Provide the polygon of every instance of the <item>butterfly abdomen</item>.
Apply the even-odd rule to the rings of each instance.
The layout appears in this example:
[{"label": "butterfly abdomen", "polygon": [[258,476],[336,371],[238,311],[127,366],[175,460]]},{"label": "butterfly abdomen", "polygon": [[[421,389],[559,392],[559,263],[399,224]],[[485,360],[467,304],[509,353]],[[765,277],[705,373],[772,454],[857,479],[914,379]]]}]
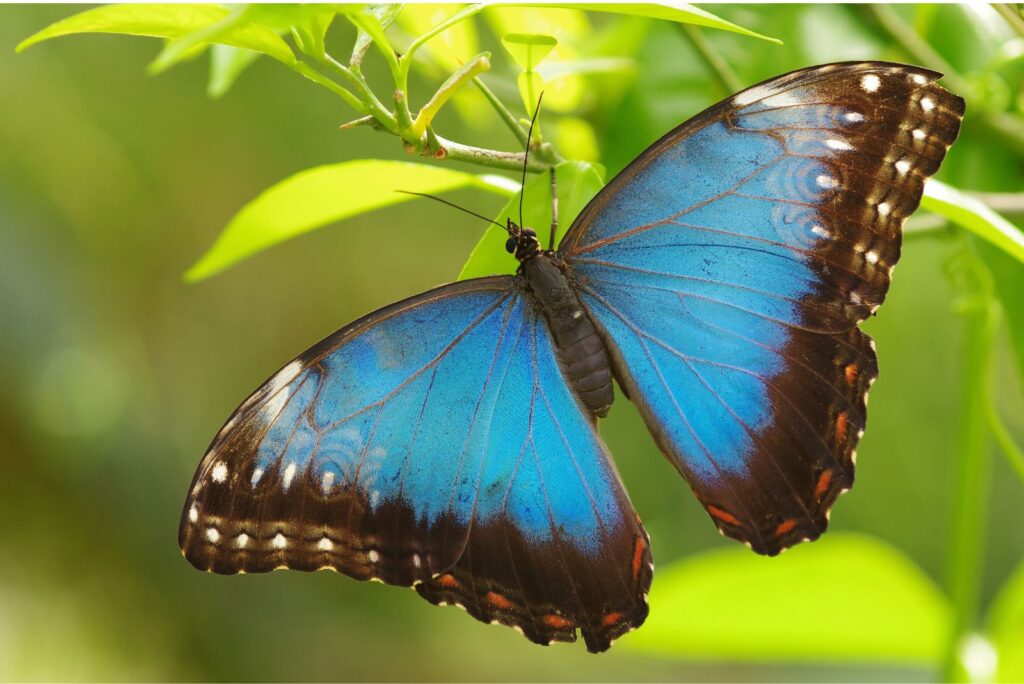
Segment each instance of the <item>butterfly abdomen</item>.
[{"label": "butterfly abdomen", "polygon": [[582,403],[596,416],[605,417],[614,399],[611,368],[605,344],[576,293],[563,272],[547,253],[541,253],[523,263],[521,272],[529,284],[529,290],[546,319],[557,349],[563,371]]}]

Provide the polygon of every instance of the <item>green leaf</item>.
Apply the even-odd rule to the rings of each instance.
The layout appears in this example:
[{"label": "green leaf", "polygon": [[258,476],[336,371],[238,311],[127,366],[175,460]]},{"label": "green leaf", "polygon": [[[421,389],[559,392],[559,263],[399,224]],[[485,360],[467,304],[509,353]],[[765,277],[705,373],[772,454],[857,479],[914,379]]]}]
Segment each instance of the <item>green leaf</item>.
[{"label": "green leaf", "polygon": [[[538,101],[540,94],[543,90],[544,84],[542,77],[536,72],[528,71],[524,71],[519,74],[517,78],[517,86],[528,117],[532,117]],[[540,134],[538,121],[534,133],[539,138]]]},{"label": "green leaf", "polygon": [[547,57],[557,44],[557,40],[550,35],[510,33],[502,37],[502,43],[517,64],[526,72],[532,72]]},{"label": "green leaf", "polygon": [[931,179],[925,185],[922,201],[923,207],[948,219],[997,247],[1020,262],[1024,262],[1024,234],[1013,224],[978,200],[944,183]]},{"label": "green leaf", "polygon": [[694,6],[682,3],[673,5],[618,3],[556,3],[550,4],[528,3],[529,6],[570,9],[618,13],[690,24],[733,32],[750,37],[761,39],[781,45],[782,41],[751,31]]},{"label": "green leaf", "polygon": [[171,67],[188,59],[198,50],[211,43],[217,43],[219,38],[228,32],[236,29],[244,24],[247,8],[243,6],[233,8],[224,18],[186,36],[178,40],[169,41],[159,55],[150,64],[147,68],[147,72],[151,75],[156,75],[165,71]]},{"label": "green leaf", "polygon": [[261,55],[257,52],[227,45],[212,45],[210,55],[210,73],[207,93],[210,98],[216,99],[222,97],[230,89],[241,74]]},{"label": "green leaf", "polygon": [[1021,564],[999,592],[991,607],[988,623],[989,634],[998,654],[998,666],[996,681],[1003,682],[1024,682],[1024,564]]},{"label": "green leaf", "polygon": [[[387,29],[398,17],[403,15],[404,4],[399,3],[394,4],[376,4],[367,6],[364,11],[375,17],[383,29]],[[373,41],[369,34],[358,28],[350,62],[354,65],[360,65],[366,52]]]},{"label": "green leaf", "polygon": [[[232,11],[214,5],[158,4],[127,4],[104,6],[88,10],[54,23],[23,41],[17,47],[18,52],[45,40],[63,36],[87,33],[106,33],[135,35],[177,40],[196,32],[205,30],[228,17]],[[276,33],[261,24],[250,23],[225,30],[215,42],[264,53],[287,64],[296,62],[290,48]]]},{"label": "green leaf", "polygon": [[631,74],[637,70],[637,61],[631,58],[619,57],[595,57],[548,62],[540,66],[537,71],[547,81],[568,76],[580,75]]},{"label": "green leaf", "polygon": [[193,282],[206,278],[273,245],[346,218],[411,199],[410,195],[400,194],[396,190],[426,193],[440,193],[460,188],[476,187],[507,196],[512,192],[507,179],[473,174],[413,163],[369,159],[327,165],[300,172],[269,188],[235,215],[213,245],[185,275],[186,280]]},{"label": "green leaf", "polygon": [[[602,169],[596,165],[579,161],[566,161],[555,166],[559,201],[558,208],[558,222],[560,235],[564,235],[573,220],[604,185]],[[517,266],[516,260],[508,254],[504,247],[507,237],[506,231],[492,224],[474,248],[458,277],[459,280],[495,274],[514,273]],[[550,177],[548,173],[541,173],[528,180],[525,187],[525,198],[522,221],[525,226],[533,228],[537,233],[542,245],[546,248],[550,234],[551,208]],[[510,216],[515,222],[519,222],[519,195],[517,192],[500,211],[495,221],[503,226]]]},{"label": "green leaf", "polygon": [[252,21],[259,23],[279,33],[285,32],[296,26],[307,26],[318,32],[321,41],[337,11],[348,9],[332,5],[307,4],[258,3],[246,6],[248,18]]},{"label": "green leaf", "polygon": [[628,649],[654,654],[703,660],[831,662],[864,660],[935,664],[941,658],[951,623],[951,606],[932,581],[901,552],[870,537],[832,533],[814,544],[800,546],[777,558],[761,557],[739,547],[708,552],[660,569],[653,585],[650,617],[644,627],[623,642]]}]

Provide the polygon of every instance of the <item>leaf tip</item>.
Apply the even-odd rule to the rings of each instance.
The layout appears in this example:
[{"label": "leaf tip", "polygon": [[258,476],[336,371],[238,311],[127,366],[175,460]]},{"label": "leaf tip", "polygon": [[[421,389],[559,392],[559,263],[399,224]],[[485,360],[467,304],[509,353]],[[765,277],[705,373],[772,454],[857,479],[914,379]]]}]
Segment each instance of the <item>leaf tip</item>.
[{"label": "leaf tip", "polygon": [[220,271],[223,267],[211,265],[205,255],[203,256],[182,275],[182,279],[185,283],[194,284],[207,279]]}]

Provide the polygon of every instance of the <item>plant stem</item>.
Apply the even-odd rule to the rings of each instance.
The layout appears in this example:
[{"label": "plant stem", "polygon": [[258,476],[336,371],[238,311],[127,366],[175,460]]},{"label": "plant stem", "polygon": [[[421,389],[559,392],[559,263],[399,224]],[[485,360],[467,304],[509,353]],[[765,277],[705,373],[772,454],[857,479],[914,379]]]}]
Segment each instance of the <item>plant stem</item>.
[{"label": "plant stem", "polygon": [[690,24],[677,24],[684,35],[712,74],[718,79],[720,84],[726,93],[734,93],[742,90],[743,85],[726,61],[722,57],[710,44],[704,35],[697,27]]},{"label": "plant stem", "polygon": [[375,118],[389,130],[393,130],[397,124],[395,118],[371,90],[363,77],[339,62],[330,55],[325,53],[321,61],[324,66],[352,83],[361,99],[369,112]]},{"label": "plant stem", "polygon": [[[523,167],[524,153],[515,153],[491,150],[465,145],[437,136],[437,140],[447,152],[447,159],[472,163],[492,168],[516,171],[521,171]],[[534,173],[540,173],[551,167],[551,163],[538,159],[536,155],[530,155],[527,166],[528,171]]]},{"label": "plant stem", "polygon": [[518,120],[478,76],[473,79],[475,85],[477,86],[505,124],[513,133],[521,145],[525,146],[527,142],[527,132],[522,126]]},{"label": "plant stem", "polygon": [[987,407],[988,421],[989,427],[997,443],[1010,464],[1014,469],[1020,479],[1024,482],[1024,452],[1016,443],[1012,435],[1003,422],[994,404],[990,399]]},{"label": "plant stem", "polygon": [[421,108],[412,124],[413,133],[418,137],[423,134],[443,105],[460,89],[479,74],[490,69],[490,53],[484,52],[474,57],[452,74],[438,89],[426,104]]},{"label": "plant stem", "polygon": [[292,69],[314,82],[330,90],[339,96],[351,107],[361,114],[368,114],[368,108],[361,100],[345,88],[339,85],[316,70],[304,62],[298,61],[290,66]]},{"label": "plant stem", "polygon": [[418,37],[411,43],[399,61],[401,78],[396,78],[396,84],[403,88],[407,78],[413,55],[425,43],[440,33],[457,23],[478,13],[484,8],[484,4],[475,4],[462,9],[438,24],[434,28]]},{"label": "plant stem", "polygon": [[1024,16],[1022,16],[1020,10],[1017,10],[1007,4],[992,4],[996,10],[1003,18],[1019,35],[1024,36]]},{"label": "plant stem", "polygon": [[401,81],[401,69],[394,50],[384,34],[384,30],[376,17],[370,14],[353,13],[344,15],[357,27],[366,33],[381,53],[387,64],[396,83]]},{"label": "plant stem", "polygon": [[966,639],[976,627],[979,613],[981,581],[989,488],[991,458],[987,430],[988,376],[990,369],[990,350],[993,338],[992,302],[986,277],[990,277],[984,264],[968,251],[966,258],[968,277],[977,280],[970,285],[978,289],[967,295],[970,299],[960,311],[966,328],[960,410],[954,466],[951,537],[947,551],[947,585],[955,616],[947,644],[943,680],[949,682],[970,681],[971,675],[962,659],[962,649]]}]

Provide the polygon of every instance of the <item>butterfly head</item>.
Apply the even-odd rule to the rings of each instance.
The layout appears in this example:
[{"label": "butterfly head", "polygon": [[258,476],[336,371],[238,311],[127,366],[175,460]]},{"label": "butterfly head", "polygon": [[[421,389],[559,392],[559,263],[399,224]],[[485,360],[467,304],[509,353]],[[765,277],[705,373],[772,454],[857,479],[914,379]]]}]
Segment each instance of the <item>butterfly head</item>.
[{"label": "butterfly head", "polygon": [[509,218],[505,227],[509,235],[505,245],[506,250],[522,262],[532,258],[541,252],[541,246],[534,229],[521,227]]}]

